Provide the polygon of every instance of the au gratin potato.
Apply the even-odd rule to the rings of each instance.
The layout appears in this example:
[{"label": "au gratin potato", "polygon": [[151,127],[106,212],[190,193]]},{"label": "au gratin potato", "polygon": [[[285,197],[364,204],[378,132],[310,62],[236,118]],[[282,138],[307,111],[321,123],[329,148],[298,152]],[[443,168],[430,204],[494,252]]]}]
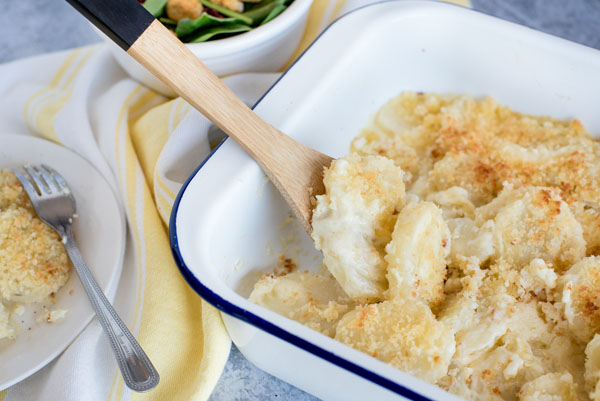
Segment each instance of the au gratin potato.
[{"label": "au gratin potato", "polygon": [[580,122],[519,114],[491,99],[406,92],[385,104],[351,145],[349,156],[334,161],[324,174],[326,193],[317,197],[312,221],[314,245],[323,252],[324,269],[318,273],[299,270],[283,275],[267,274],[257,282],[249,299],[283,315],[468,400],[600,400],[600,144],[587,133]]},{"label": "au gratin potato", "polygon": [[[23,187],[14,174],[7,169],[0,169],[0,339],[15,339],[18,335],[18,327],[15,321],[25,312],[24,304],[51,302],[53,296],[68,280],[71,268],[64,246],[58,234],[38,217]],[[67,312],[64,308],[54,310],[45,310],[39,318],[47,322],[52,322],[65,317]]]}]

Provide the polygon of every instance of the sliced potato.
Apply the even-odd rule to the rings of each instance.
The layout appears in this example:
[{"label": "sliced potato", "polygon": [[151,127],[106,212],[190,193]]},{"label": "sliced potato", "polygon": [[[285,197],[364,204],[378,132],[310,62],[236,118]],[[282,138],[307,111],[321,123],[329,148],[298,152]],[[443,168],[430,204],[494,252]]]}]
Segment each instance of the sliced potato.
[{"label": "sliced potato", "polygon": [[312,223],[313,229],[312,236],[315,242],[316,248],[323,251],[324,263],[350,297],[363,302],[381,300],[388,285],[386,277],[385,246],[390,241],[397,214],[403,205],[405,193],[402,170],[391,160],[378,156],[362,156],[351,154],[343,158],[335,160],[325,172],[324,181],[326,194],[317,197],[317,205],[313,213]]},{"label": "sliced potato", "polygon": [[432,383],[436,382],[447,373],[448,367],[455,349],[454,337],[451,331],[442,323],[437,320],[429,308],[424,304],[418,301],[404,300],[393,300],[370,305],[360,306],[343,317],[337,326],[335,339],[349,345],[397,368]]},{"label": "sliced potato", "polygon": [[418,298],[433,306],[440,304],[444,298],[443,285],[446,274],[446,261],[451,247],[449,230],[443,218],[441,210],[434,204],[430,202],[418,202],[405,206],[398,216],[392,236],[392,240],[386,247],[386,254],[385,259],[388,264],[387,277],[389,288],[387,298]]}]

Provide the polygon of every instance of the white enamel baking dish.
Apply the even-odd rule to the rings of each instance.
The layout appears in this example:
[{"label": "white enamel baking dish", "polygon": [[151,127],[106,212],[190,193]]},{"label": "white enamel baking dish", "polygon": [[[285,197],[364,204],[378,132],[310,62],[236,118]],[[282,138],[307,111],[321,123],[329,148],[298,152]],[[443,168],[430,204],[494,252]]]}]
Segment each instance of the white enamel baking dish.
[{"label": "white enamel baking dish", "polygon": [[[476,96],[491,96],[517,110],[528,113],[580,119],[592,134],[600,135],[600,55],[598,51],[456,6],[429,2],[398,1],[374,4],[354,11],[335,22],[281,78],[255,106],[255,111],[272,124],[305,144],[335,157],[346,155],[351,139],[358,134],[373,113],[390,98],[405,90],[464,93]],[[234,342],[245,356],[258,367],[320,398],[327,400],[447,400],[458,399],[440,389],[397,370],[305,327],[250,302],[246,299],[257,277],[275,267],[279,252],[295,258],[301,269],[315,270],[320,265],[320,256],[297,224],[286,224],[290,212],[282,198],[267,181],[259,168],[236,143],[227,139],[192,175],[179,193],[171,218],[170,233],[173,253],[184,277],[202,297],[223,311],[225,324]]]}]

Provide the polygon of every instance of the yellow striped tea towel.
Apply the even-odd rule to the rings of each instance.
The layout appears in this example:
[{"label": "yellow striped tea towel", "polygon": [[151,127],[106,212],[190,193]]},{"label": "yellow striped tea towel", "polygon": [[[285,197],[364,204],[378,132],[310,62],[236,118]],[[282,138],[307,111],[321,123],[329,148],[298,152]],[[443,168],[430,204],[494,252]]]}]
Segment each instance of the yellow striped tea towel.
[{"label": "yellow striped tea towel", "polygon": [[[0,398],[7,400],[119,400],[128,399],[187,400],[208,398],[225,364],[230,347],[230,341],[223,327],[219,313],[199,298],[181,277],[172,259],[167,235],[166,220],[181,182],[161,179],[161,164],[165,170],[180,169],[186,173],[209,152],[208,143],[179,134],[179,125],[186,121],[188,131],[196,133],[208,130],[209,123],[196,111],[186,120],[190,107],[180,99],[169,100],[143,87],[126,76],[117,66],[106,48],[94,46],[71,51],[53,54],[0,66],[0,120],[3,126],[0,132],[39,136],[70,148],[94,163],[119,194],[127,216],[128,228],[126,251],[122,275],[114,304],[118,312],[142,345],[161,374],[161,382],[155,390],[146,394],[133,393],[126,388],[98,322],[94,320],[64,353],[48,366],[28,379],[8,389]],[[179,150],[177,145],[165,146],[171,136],[181,138],[196,153],[187,155],[186,164],[168,165],[169,154]],[[158,162],[164,152],[166,160]]]}]

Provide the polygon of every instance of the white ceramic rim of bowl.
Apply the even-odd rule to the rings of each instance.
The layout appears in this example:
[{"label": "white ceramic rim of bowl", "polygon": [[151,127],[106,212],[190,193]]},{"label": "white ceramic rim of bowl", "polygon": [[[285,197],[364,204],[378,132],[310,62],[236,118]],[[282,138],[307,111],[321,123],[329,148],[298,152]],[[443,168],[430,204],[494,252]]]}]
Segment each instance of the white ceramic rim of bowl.
[{"label": "white ceramic rim of bowl", "polygon": [[282,13],[266,24],[255,28],[247,32],[222,39],[198,43],[183,43],[193,51],[202,49],[202,57],[206,59],[221,56],[223,53],[241,51],[246,49],[250,46],[258,44],[265,41],[283,31],[304,15],[306,10],[311,6],[313,0],[294,0]]}]

